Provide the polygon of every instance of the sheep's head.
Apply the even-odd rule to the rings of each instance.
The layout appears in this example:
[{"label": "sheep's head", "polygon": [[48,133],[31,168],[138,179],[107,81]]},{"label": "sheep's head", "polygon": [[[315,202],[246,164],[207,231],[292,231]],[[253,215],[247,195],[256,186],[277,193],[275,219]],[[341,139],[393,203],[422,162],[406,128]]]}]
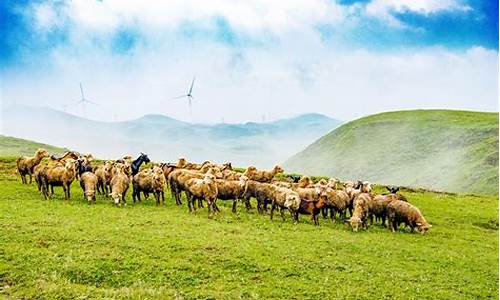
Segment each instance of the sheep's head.
[{"label": "sheep's head", "polygon": [[258,169],[254,166],[250,166],[245,170],[244,174],[248,176],[250,174],[252,174],[256,172],[257,170]]},{"label": "sheep's head", "polygon": [[121,174],[121,173],[125,174],[126,167],[125,164],[121,163],[116,163],[112,169],[113,174],[116,175]]},{"label": "sheep's head", "polygon": [[335,178],[330,178],[328,181],[327,185],[332,188],[335,189],[338,182],[339,181]]},{"label": "sheep's head", "polygon": [[223,178],[223,174],[222,173],[218,167],[212,167],[210,168],[209,168],[207,172],[204,174],[210,174],[214,176],[214,178]]},{"label": "sheep's head", "polygon": [[143,162],[148,163],[150,162],[150,160],[148,156],[146,156],[148,155],[141,152],[139,158],[141,158]]},{"label": "sheep's head", "polygon": [[71,170],[76,171],[76,167],[77,161],[73,159],[68,159],[66,160],[64,165],[67,170]]},{"label": "sheep's head", "polygon": [[432,229],[432,225],[431,225],[424,220],[421,221],[416,223],[418,229],[421,234],[424,235],[431,227]]},{"label": "sheep's head", "polygon": [[350,181],[347,181],[343,183],[343,186],[345,189],[350,188],[354,188],[354,183]]},{"label": "sheep's head", "polygon": [[214,182],[216,178],[213,174],[209,173],[206,173],[203,180],[204,180],[205,183],[209,183],[209,184]]},{"label": "sheep's head", "polygon": [[299,179],[298,183],[299,187],[305,188],[306,187],[310,185],[312,181],[310,177],[308,176],[303,176]]},{"label": "sheep's head", "polygon": [[352,216],[349,221],[353,231],[356,232],[358,231],[359,226],[361,223],[361,219],[358,217],[356,216]]},{"label": "sheep's head", "polygon": [[179,168],[181,168],[185,167],[185,166],[187,163],[186,159],[184,158],[179,158],[176,166]]},{"label": "sheep's head", "polygon": [[233,170],[231,162],[227,162],[223,164],[222,169],[223,170]]},{"label": "sheep's head", "polygon": [[327,181],[326,179],[321,179],[316,183],[319,185],[326,186],[328,182]]},{"label": "sheep's head", "polygon": [[284,170],[281,166],[277,165],[273,167],[273,169],[276,174],[281,173],[285,172],[284,171]]},{"label": "sheep's head", "polygon": [[290,193],[286,195],[285,200],[284,206],[287,208],[291,209],[296,210],[299,208],[301,201],[299,195],[295,193]]},{"label": "sheep's head", "polygon": [[372,190],[371,183],[369,182],[362,182],[361,189],[362,192],[365,193],[370,193]]},{"label": "sheep's head", "polygon": [[35,156],[43,158],[45,157],[49,157],[50,155],[45,149],[41,148],[36,151]]},{"label": "sheep's head", "polygon": [[93,202],[93,200],[95,195],[95,191],[93,190],[86,190],[84,193],[85,196],[88,202]]}]

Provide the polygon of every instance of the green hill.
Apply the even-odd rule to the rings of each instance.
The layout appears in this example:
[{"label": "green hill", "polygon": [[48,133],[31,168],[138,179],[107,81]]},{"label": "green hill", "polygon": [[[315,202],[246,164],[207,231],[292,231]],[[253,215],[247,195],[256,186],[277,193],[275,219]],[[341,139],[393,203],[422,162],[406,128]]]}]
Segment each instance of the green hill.
[{"label": "green hill", "polygon": [[38,148],[42,148],[46,149],[50,153],[62,153],[68,150],[67,149],[45,144],[41,143],[34,142],[29,140],[22,139],[0,135],[0,156],[10,156],[29,155],[33,155]]},{"label": "green hill", "polygon": [[487,194],[498,194],[498,113],[488,113],[464,111],[438,110],[414,110],[390,112],[369,116],[344,124],[318,140],[284,163],[287,171],[316,175],[334,176],[343,179],[361,179],[381,183],[420,187],[445,191]]}]

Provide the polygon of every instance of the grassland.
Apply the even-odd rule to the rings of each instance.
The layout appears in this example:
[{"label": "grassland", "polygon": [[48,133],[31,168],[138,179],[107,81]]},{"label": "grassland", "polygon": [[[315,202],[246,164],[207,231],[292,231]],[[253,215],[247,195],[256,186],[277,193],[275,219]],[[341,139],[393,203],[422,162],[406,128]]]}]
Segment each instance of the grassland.
[{"label": "grassland", "polygon": [[23,139],[1,135],[0,136],[0,157],[12,157],[20,155],[25,155],[32,156],[38,148],[43,148],[52,153],[62,153],[68,150],[67,149],[45,144]]},{"label": "grassland", "polygon": [[99,196],[96,206],[89,206],[84,200],[77,182],[73,184],[71,202],[64,202],[60,188],[52,200],[44,201],[38,194],[35,186],[22,185],[16,175],[13,159],[0,159],[0,295],[7,298],[66,299],[108,298],[151,299],[179,298],[190,299],[374,299],[383,298],[406,299],[437,299],[498,298],[498,201],[497,197],[428,193],[404,192],[411,202],[419,206],[434,228],[425,236],[401,231],[394,234],[378,225],[354,234],[343,224],[332,224],[324,220],[316,227],[303,215],[299,224],[293,225],[289,217],[284,223],[279,217],[272,221],[265,216],[239,209],[238,214],[232,214],[228,205],[221,206],[222,212],[213,220],[208,220],[205,209],[196,214],[189,214],[186,207],[177,207],[169,196],[166,207],[155,207],[152,199],[134,205],[128,196],[129,205],[123,208],[115,208],[108,199]]},{"label": "grassland", "polygon": [[345,124],[326,135],[290,159],[285,164],[285,170],[306,174],[332,176],[346,180],[365,179],[373,182],[420,187],[444,191],[498,195],[498,113],[486,113],[466,111],[436,110],[412,110],[391,112],[368,116]]}]

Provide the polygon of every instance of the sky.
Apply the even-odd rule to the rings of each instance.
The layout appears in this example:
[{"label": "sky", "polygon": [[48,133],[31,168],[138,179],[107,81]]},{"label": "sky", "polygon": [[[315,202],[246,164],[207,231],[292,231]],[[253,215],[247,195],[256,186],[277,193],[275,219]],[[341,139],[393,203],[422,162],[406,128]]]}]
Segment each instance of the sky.
[{"label": "sky", "polygon": [[[3,0],[0,4],[0,50],[1,102],[3,108],[16,104],[46,106],[98,120],[115,121],[136,118],[146,114],[164,114],[184,121],[201,122],[242,122],[280,119],[308,112],[317,112],[342,120],[348,120],[383,111],[404,109],[437,108],[498,111],[498,1],[484,0],[299,0],[277,1],[249,0],[180,1],[110,0],[37,1]],[[171,99],[186,92],[195,76],[192,113],[188,108],[186,98]],[[81,81],[86,98],[98,104],[84,107],[76,104],[81,98],[79,86]]]}]

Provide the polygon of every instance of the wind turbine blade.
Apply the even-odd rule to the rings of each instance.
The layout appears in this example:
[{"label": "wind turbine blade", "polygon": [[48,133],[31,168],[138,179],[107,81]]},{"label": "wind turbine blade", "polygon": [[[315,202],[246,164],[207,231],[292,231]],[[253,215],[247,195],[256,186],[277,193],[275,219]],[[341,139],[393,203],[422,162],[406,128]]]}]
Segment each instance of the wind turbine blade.
[{"label": "wind turbine blade", "polygon": [[82,98],[83,100],[85,98],[84,95],[82,84],[80,81],[80,87]]},{"label": "wind turbine blade", "polygon": [[99,104],[89,100],[85,99],[85,102],[95,105],[99,105]]},{"label": "wind turbine blade", "polygon": [[189,112],[191,116],[192,114],[192,97],[188,97]]},{"label": "wind turbine blade", "polygon": [[189,95],[182,95],[180,96],[179,96],[172,98],[172,100],[175,99],[184,98],[182,97],[186,97]]},{"label": "wind turbine blade", "polygon": [[188,94],[190,95],[192,92],[194,84],[195,78],[194,76],[192,82],[192,83],[189,90]]}]

